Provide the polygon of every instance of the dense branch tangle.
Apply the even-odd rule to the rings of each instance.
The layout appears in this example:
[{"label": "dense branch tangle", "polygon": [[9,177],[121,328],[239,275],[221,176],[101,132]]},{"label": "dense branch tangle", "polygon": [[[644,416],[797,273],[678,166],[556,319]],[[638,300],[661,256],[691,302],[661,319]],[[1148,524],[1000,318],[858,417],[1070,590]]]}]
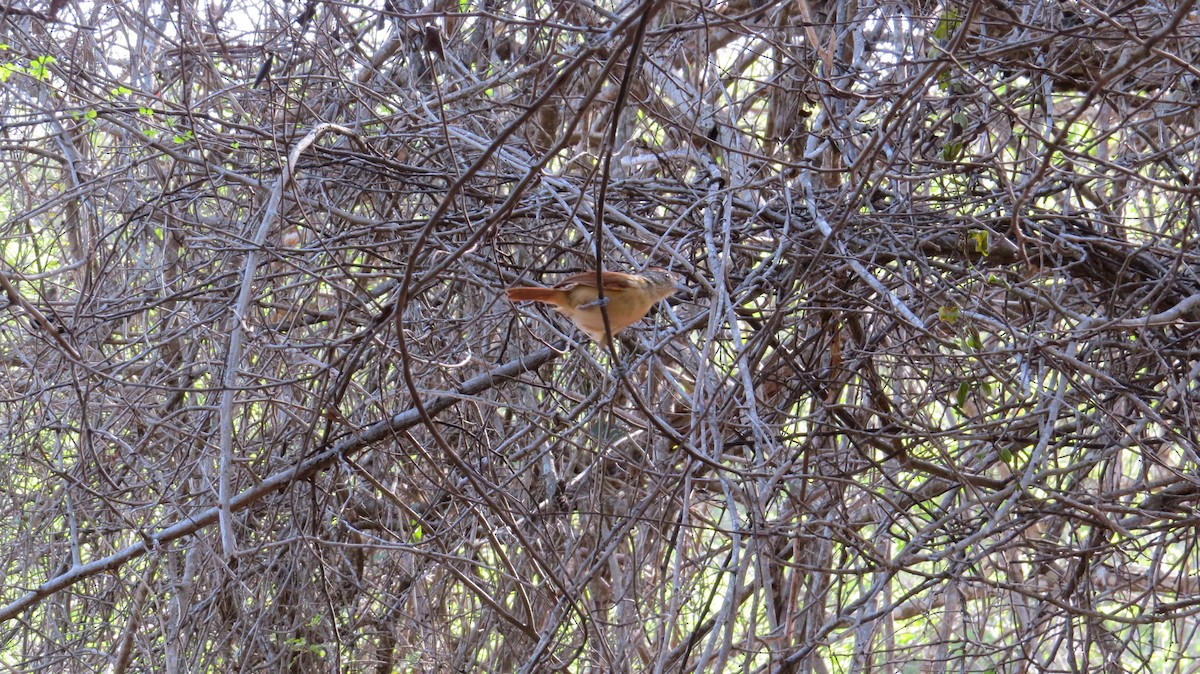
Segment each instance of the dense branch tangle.
[{"label": "dense branch tangle", "polygon": [[[145,2],[10,8],[2,13],[4,130],[3,399],[6,626],[3,659],[22,668],[223,671],[233,669],[570,671],[1165,671],[1194,669],[1194,528],[1197,305],[1197,16],[1192,4],[770,2],[682,3],[302,3],[261,9],[231,1],[177,7]],[[663,266],[686,275],[695,295],[663,307],[618,344],[621,369],[552,314],[510,307],[502,289],[591,268],[597,235],[607,270]],[[616,110],[618,84],[629,75],[629,98]],[[644,37],[634,30],[643,11],[653,15]]]}]

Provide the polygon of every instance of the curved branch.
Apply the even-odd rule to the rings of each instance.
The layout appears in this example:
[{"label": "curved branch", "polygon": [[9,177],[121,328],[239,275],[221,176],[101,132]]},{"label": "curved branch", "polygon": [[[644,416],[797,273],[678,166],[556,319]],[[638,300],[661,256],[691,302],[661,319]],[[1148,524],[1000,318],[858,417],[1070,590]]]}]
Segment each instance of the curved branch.
[{"label": "curved branch", "polygon": [[[130,561],[175,540],[194,533],[218,521],[221,509],[219,505],[207,509],[196,516],[144,536],[143,541],[125,548],[109,556],[79,565],[43,583],[14,601],[0,608],[0,621],[12,618],[41,600],[82,580],[120,567]],[[333,446],[287,469],[274,474],[256,485],[230,498],[228,504],[229,512],[237,512],[274,492],[284,490],[297,481],[304,480],[330,466],[342,456],[352,455],[377,442],[393,436],[396,432],[421,424],[421,413],[411,408],[389,418],[377,422],[357,433],[343,439]],[[453,391],[422,404],[427,415],[437,414],[451,407],[464,396],[475,395],[494,386],[500,381],[540,367],[557,356],[557,351],[546,348],[470,379]]]}]

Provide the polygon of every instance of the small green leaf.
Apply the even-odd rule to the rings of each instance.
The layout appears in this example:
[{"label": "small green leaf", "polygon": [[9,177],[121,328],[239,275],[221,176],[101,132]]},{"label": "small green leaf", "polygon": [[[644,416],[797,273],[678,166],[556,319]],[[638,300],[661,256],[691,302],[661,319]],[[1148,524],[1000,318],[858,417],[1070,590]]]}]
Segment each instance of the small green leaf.
[{"label": "small green leaf", "polygon": [[985,256],[989,255],[990,243],[990,233],[986,230],[970,230],[968,236],[973,240],[975,252],[979,253]]},{"label": "small green leaf", "polygon": [[56,62],[55,56],[46,55],[32,59],[27,69],[27,73],[32,77],[36,79],[49,80],[51,76],[48,66]]},{"label": "small green leaf", "polygon": [[953,31],[960,25],[961,20],[957,12],[953,9],[948,9],[938,20],[932,35],[936,40],[943,41],[948,39]]},{"label": "small green leaf", "polygon": [[968,335],[965,341],[966,344],[970,349],[978,351],[983,349],[982,341],[977,332],[972,331],[971,335]]},{"label": "small green leaf", "polygon": [[960,315],[960,309],[956,306],[943,306],[939,308],[938,317],[941,321],[952,324],[956,322]]},{"label": "small green leaf", "polygon": [[956,392],[955,401],[955,405],[961,408],[966,401],[966,400],[971,388],[970,382],[963,380],[960,384]]}]

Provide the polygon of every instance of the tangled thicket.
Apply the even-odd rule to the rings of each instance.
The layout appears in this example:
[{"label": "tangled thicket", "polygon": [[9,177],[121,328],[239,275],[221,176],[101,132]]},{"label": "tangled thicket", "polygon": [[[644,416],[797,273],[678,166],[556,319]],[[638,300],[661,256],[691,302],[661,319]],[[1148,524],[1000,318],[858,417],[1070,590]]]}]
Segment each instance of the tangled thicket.
[{"label": "tangled thicket", "polygon": [[[240,1],[106,3],[9,1],[0,9],[3,193],[1,448],[5,469],[0,661],[19,671],[436,671],[875,672],[1194,671],[1200,664],[1196,542],[1200,203],[1200,15],[1191,2],[766,0],[507,3],[381,0],[249,6]],[[666,303],[608,350],[586,342],[555,314],[506,302],[502,289],[596,266],[612,269],[671,268],[695,291]]]}]

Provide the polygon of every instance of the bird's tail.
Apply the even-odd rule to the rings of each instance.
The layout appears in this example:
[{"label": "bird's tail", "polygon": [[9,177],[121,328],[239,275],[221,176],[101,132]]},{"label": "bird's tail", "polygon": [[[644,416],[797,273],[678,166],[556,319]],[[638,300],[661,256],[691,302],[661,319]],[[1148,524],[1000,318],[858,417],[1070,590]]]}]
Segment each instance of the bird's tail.
[{"label": "bird's tail", "polygon": [[510,301],[534,301],[558,306],[563,304],[565,300],[565,294],[563,290],[552,288],[526,287],[514,287],[507,290],[507,295]]}]

